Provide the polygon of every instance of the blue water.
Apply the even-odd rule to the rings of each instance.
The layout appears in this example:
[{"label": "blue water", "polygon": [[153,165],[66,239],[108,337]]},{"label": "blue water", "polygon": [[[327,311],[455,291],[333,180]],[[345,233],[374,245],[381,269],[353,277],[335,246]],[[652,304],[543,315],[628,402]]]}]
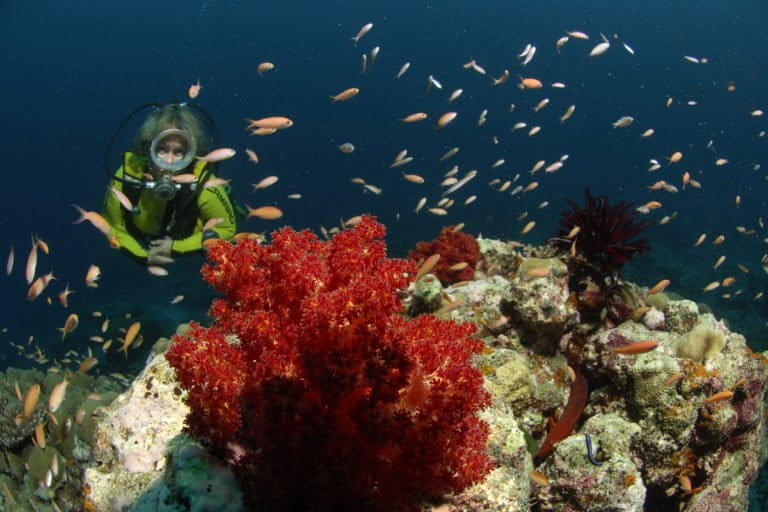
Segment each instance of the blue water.
[{"label": "blue water", "polygon": [[[767,233],[757,225],[758,217],[765,216],[768,139],[757,135],[768,128],[768,116],[750,117],[754,109],[768,110],[767,3],[755,1],[707,2],[621,2],[383,1],[281,2],[143,1],[118,4],[76,0],[68,2],[5,2],[0,8],[0,94],[2,177],[0,192],[0,255],[16,247],[14,275],[0,279],[2,366],[29,366],[6,342],[25,343],[30,336],[53,356],[84,345],[100,324],[88,312],[102,310],[120,327],[127,327],[126,311],[141,319],[148,339],[167,333],[179,322],[203,317],[213,294],[199,280],[200,257],[193,256],[173,266],[169,278],[159,279],[106,245],[102,236],[86,225],[71,225],[77,216],[70,202],[100,211],[107,179],[100,163],[107,142],[124,115],[142,103],[184,100],[189,85],[200,79],[203,89],[197,101],[215,118],[222,144],[240,150],[237,157],[221,165],[221,175],[231,179],[238,198],[251,205],[276,204],[286,213],[280,221],[248,220],[239,230],[262,232],[284,224],[317,230],[363,212],[375,213],[387,226],[390,254],[401,257],[417,240],[434,238],[441,225],[465,221],[467,231],[491,237],[515,238],[526,221],[534,219],[538,225],[524,240],[540,244],[553,234],[566,197],[582,201],[584,186],[613,199],[642,203],[655,198],[665,205],[648,217],[655,222],[677,211],[674,221],[647,231],[654,250],[626,267],[624,275],[650,286],[661,278],[672,278],[671,291],[706,302],[757,350],[766,350],[766,298],[751,300],[768,282],[760,264]],[[69,314],[56,303],[27,302],[22,270],[33,232],[48,242],[52,255],[40,257],[39,271],[55,270],[54,292],[71,282],[70,310],[80,313],[82,325],[63,345],[56,330]],[[462,191],[447,218],[411,213],[422,195],[436,202],[443,173],[454,164],[481,174]],[[531,180],[528,170],[539,158],[552,162],[565,153],[571,157],[556,174],[538,173],[539,189],[514,198],[487,187],[491,178]],[[243,117],[289,116],[296,126],[270,137],[248,137]],[[407,184],[389,165],[404,147],[416,158],[404,171],[424,175],[427,185]],[[678,186],[685,170],[704,185],[673,195],[644,188],[660,178]],[[566,83],[568,88],[521,92],[515,85],[517,74]],[[147,345],[128,358],[112,353],[99,368],[140,369]],[[730,299],[702,292],[703,285],[731,274],[738,278]],[[571,40],[558,55],[554,43],[569,28],[589,32],[591,41]],[[683,162],[647,173],[649,158],[663,158],[682,150]],[[86,289],[82,280],[90,263],[99,264],[103,275],[98,289]],[[586,57],[602,31],[614,41],[608,53],[593,59]],[[370,73],[361,76],[360,56],[376,45],[382,50]],[[516,56],[528,42],[538,46],[533,62],[524,71]],[[355,86],[362,92],[351,101],[333,104],[327,96]],[[273,173],[281,178],[274,187],[253,193],[249,184]],[[365,192],[348,180],[358,176],[384,189],[381,197]],[[396,120],[418,110],[430,113],[430,121],[404,126]],[[434,130],[434,119],[450,109],[460,114],[445,130]],[[508,131],[517,120],[543,127],[539,135]],[[472,57],[489,71],[485,77],[461,68]],[[610,124],[624,114],[636,117],[632,127],[614,130]],[[368,21],[374,29],[356,46],[349,40]],[[445,86],[425,96],[425,81],[431,73]],[[508,84],[492,87],[489,79],[507,69],[512,73]],[[263,163],[254,167],[241,151],[248,146],[258,152]],[[259,77],[255,66],[264,60],[276,63],[276,70]],[[557,120],[569,104],[577,105],[574,116],[562,126]],[[462,151],[448,162],[437,163],[439,156],[455,145]],[[346,141],[358,148],[348,156],[335,148]],[[459,86],[465,93],[451,106],[445,100]],[[551,104],[535,115],[530,109],[546,96]],[[755,237],[738,235],[736,225],[758,230]],[[682,55],[707,57],[706,65],[686,62]],[[702,231],[710,236],[704,247],[691,247]],[[412,67],[399,81],[394,76],[406,60]],[[170,308],[167,301],[181,292],[187,300]],[[720,232],[728,238],[720,247],[708,243]],[[710,268],[721,253],[728,259],[716,272]],[[636,56],[627,53],[613,34],[635,48]],[[488,122],[478,129],[477,117],[488,108]],[[638,134],[651,126],[657,133],[644,140]],[[467,208],[461,201],[472,193],[479,197]],[[714,159],[723,157],[731,163],[716,168]],[[500,157],[507,161],[500,169],[490,167]],[[302,193],[300,201],[285,199],[289,193]],[[737,269],[738,262],[750,268],[748,276]],[[522,211],[530,212],[525,222],[516,220]],[[110,168],[120,163],[113,153]]]}]

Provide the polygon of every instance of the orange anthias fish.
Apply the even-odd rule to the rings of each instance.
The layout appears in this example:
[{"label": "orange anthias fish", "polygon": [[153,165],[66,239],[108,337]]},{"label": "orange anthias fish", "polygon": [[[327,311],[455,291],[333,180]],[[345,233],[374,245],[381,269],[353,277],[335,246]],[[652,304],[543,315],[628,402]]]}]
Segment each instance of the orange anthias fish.
[{"label": "orange anthias fish", "polygon": [[248,118],[244,119],[249,123],[246,129],[259,128],[264,128],[285,129],[293,126],[294,122],[289,118],[281,116],[274,116],[255,120]]},{"label": "orange anthias fish", "polygon": [[52,391],[49,397],[49,412],[56,412],[62,403],[65,396],[67,387],[69,383],[65,377],[64,379],[54,386]]},{"label": "orange anthias fish", "polygon": [[39,384],[35,384],[29,388],[26,394],[24,399],[23,414],[23,419],[29,418],[33,413],[38,403],[41,389]]},{"label": "orange anthias fish", "polygon": [[440,259],[440,253],[435,253],[426,258],[419,267],[413,281],[418,281],[420,278],[428,273],[433,269]]},{"label": "orange anthias fish", "polygon": [[25,274],[27,284],[31,284],[33,282],[37,264],[37,248],[38,246],[36,242],[33,237],[32,246],[28,256],[26,265]]},{"label": "orange anthias fish", "polygon": [[257,164],[259,163],[259,158],[256,152],[250,149],[251,148],[247,148],[246,147],[245,152],[249,159],[252,163]]},{"label": "orange anthias fish", "polygon": [[31,301],[37,298],[45,289],[47,284],[43,276],[40,276],[31,284],[28,290],[27,296],[27,300]]},{"label": "orange anthias fish", "polygon": [[73,313],[69,315],[65,323],[64,327],[59,329],[62,333],[62,341],[64,341],[65,337],[76,329],[79,323],[79,319],[78,315]]},{"label": "orange anthias fish", "polygon": [[520,77],[520,82],[517,86],[521,89],[537,89],[543,87],[543,83],[539,80],[535,78],[526,78]]},{"label": "orange anthias fish", "polygon": [[248,212],[248,218],[252,217],[256,217],[267,220],[273,220],[282,217],[283,213],[279,208],[272,206],[264,206],[257,208],[253,208],[246,205]]},{"label": "orange anthias fish", "polygon": [[85,279],[86,285],[89,287],[98,287],[98,284],[96,282],[101,276],[100,268],[96,265],[92,264],[88,268]]},{"label": "orange anthias fish", "polygon": [[126,335],[123,341],[123,345],[119,349],[123,351],[127,359],[127,351],[129,347],[135,340],[141,328],[141,322],[133,322],[129,327],[126,333]]},{"label": "orange anthias fish", "polygon": [[677,151],[676,151],[669,157],[667,157],[669,164],[677,163],[678,162],[683,158],[683,154],[681,152]]},{"label": "orange anthias fish", "polygon": [[211,229],[220,223],[224,221],[224,219],[222,218],[216,217],[218,218],[212,218],[207,220],[203,227],[203,231],[207,231],[207,230]]},{"label": "orange anthias fish", "polygon": [[352,40],[356,43],[370,31],[373,27],[373,23],[367,23],[358,31],[357,35],[352,38]]},{"label": "orange anthias fish", "polygon": [[359,88],[353,88],[349,88],[345,90],[334,96],[330,96],[334,103],[338,101],[345,101],[355,96],[360,92]]},{"label": "orange anthias fish", "polygon": [[271,135],[279,131],[275,128],[255,128],[250,131],[251,135],[262,136],[266,136]]},{"label": "orange anthias fish", "polygon": [[83,360],[78,369],[78,373],[87,373],[91,369],[98,364],[98,360],[91,356],[90,356]]},{"label": "orange anthias fish", "polygon": [[11,274],[13,269],[15,256],[14,255],[14,250],[13,246],[12,246],[9,251],[6,264],[6,273],[9,277]]},{"label": "orange anthias fish", "polygon": [[191,85],[188,90],[188,94],[191,99],[196,99],[199,94],[202,87],[199,80],[196,83]]},{"label": "orange anthias fish", "polygon": [[658,345],[658,342],[654,340],[644,340],[642,341],[634,342],[615,349],[614,352],[618,354],[629,355],[636,355],[645,353],[655,349]]},{"label": "orange anthias fish", "polygon": [[62,306],[62,307],[67,308],[68,306],[68,296],[73,293],[75,292],[71,290],[70,290],[67,283],[64,290],[59,293],[58,297]]},{"label": "orange anthias fish", "polygon": [[457,116],[457,112],[448,112],[441,115],[438,119],[435,126],[439,129],[443,128],[452,122]]},{"label": "orange anthias fish", "polygon": [[414,113],[409,115],[404,118],[400,119],[401,122],[406,123],[412,123],[421,121],[425,120],[428,116],[427,114],[422,112],[417,112],[419,113]]},{"label": "orange anthias fish", "polygon": [[257,66],[257,70],[259,74],[259,75],[263,75],[265,72],[273,70],[275,66],[273,63],[269,62],[262,62]]},{"label": "orange anthias fish", "polygon": [[670,284],[670,280],[668,279],[663,279],[657,283],[650,289],[648,290],[647,295],[650,295],[659,293],[665,290],[668,285]]},{"label": "orange anthias fish", "polygon": [[134,212],[134,207],[130,199],[120,190],[113,186],[109,188],[118,200],[123,207],[130,212]]},{"label": "orange anthias fish", "polygon": [[77,220],[72,223],[77,224],[81,223],[86,220],[91,223],[94,227],[108,237],[111,233],[111,226],[102,215],[94,211],[87,211],[75,204],[71,204],[78,212],[80,216]]},{"label": "orange anthias fish", "polygon": [[219,148],[210,152],[202,157],[196,157],[197,160],[206,162],[211,163],[217,162],[228,159],[232,157],[236,154],[235,150],[231,148]]},{"label": "orange anthias fish", "polygon": [[190,173],[184,173],[186,174],[175,175],[171,178],[175,183],[184,184],[188,184],[196,182],[198,180],[198,176],[194,174]]}]

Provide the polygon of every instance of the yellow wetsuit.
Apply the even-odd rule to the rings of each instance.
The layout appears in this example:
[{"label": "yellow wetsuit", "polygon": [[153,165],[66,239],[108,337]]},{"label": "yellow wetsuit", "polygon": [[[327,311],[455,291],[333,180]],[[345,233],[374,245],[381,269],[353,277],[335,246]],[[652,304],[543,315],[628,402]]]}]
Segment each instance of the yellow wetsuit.
[{"label": "yellow wetsuit", "polygon": [[[129,195],[138,211],[135,215],[127,211],[108,188],[102,214],[112,227],[113,233],[121,248],[140,260],[146,260],[148,253],[147,242],[154,238],[169,236],[173,239],[171,252],[179,254],[188,253],[201,250],[204,238],[203,227],[208,220],[214,218],[224,219],[205,233],[205,239],[217,237],[227,241],[236,233],[236,221],[232,203],[225,185],[204,188],[196,194],[185,184],[171,201],[164,201],[156,198],[151,190],[142,189],[136,198],[137,190],[130,185],[116,179],[109,184]],[[117,170],[116,177],[121,178],[125,174],[141,181],[147,168],[147,158],[128,151],[124,157],[124,165]],[[196,162],[191,173],[201,176],[207,164],[203,162]],[[184,203],[188,204],[178,216],[176,210]],[[172,226],[167,233],[164,219]],[[215,177],[212,173],[208,173],[208,180]]]}]

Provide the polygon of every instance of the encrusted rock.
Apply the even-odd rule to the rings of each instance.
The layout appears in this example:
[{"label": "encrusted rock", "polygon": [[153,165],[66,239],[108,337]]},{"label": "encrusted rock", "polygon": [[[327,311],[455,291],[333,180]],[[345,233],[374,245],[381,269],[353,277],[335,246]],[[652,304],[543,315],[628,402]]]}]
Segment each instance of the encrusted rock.
[{"label": "encrusted rock", "polygon": [[512,281],[509,301],[502,305],[502,311],[510,315],[514,327],[520,330],[524,343],[532,347],[537,353],[552,354],[567,326],[575,320],[576,312],[567,303],[569,294],[568,285],[568,271],[566,265],[558,259],[524,258]]},{"label": "encrusted rock", "polygon": [[174,374],[163,355],[156,355],[134,381],[128,390],[120,396],[108,407],[98,410],[93,451],[98,466],[86,469],[85,480],[92,490],[91,498],[97,510],[119,511],[132,504],[161,475],[166,463],[165,452],[167,442],[181,432],[189,408],[182,402],[182,393],[177,393]]},{"label": "encrusted rock", "polygon": [[665,326],[667,330],[681,334],[690,331],[695,325],[699,323],[699,309],[695,302],[688,300],[670,300],[664,307],[664,313],[666,322]]},{"label": "encrusted rock", "polygon": [[725,330],[723,325],[718,326],[717,323],[711,315],[707,314],[702,317],[702,321],[697,324],[687,332],[678,338],[675,345],[675,349],[677,357],[685,357],[700,362],[714,357],[720,353],[724,347],[726,342]]},{"label": "encrusted rock", "polygon": [[238,512],[243,511],[242,497],[232,472],[209,454],[200,444],[188,436],[181,434],[172,440],[167,447],[169,465],[161,482],[157,482],[130,508],[128,512],[206,512],[215,511]]},{"label": "encrusted rock", "polygon": [[550,485],[538,489],[538,497],[543,509],[554,511],[593,510],[602,510],[643,511],[647,490],[641,473],[627,451],[610,451],[606,445],[610,443],[614,446],[630,442],[627,435],[620,436],[622,432],[632,435],[633,429],[616,430],[609,428],[592,427],[602,429],[600,433],[590,434],[593,455],[602,457],[599,467],[590,462],[584,434],[570,436],[556,445],[555,452],[539,470],[549,478]]},{"label": "encrusted rock", "polygon": [[510,298],[510,285],[508,280],[498,274],[485,279],[477,280],[468,282],[462,286],[452,286],[445,289],[445,293],[459,306],[450,312],[450,317],[459,322],[472,322],[482,328],[496,325],[503,320],[499,305]]},{"label": "encrusted rock", "polygon": [[655,330],[665,329],[665,317],[663,312],[653,307],[643,315],[642,319],[643,323],[648,329]]},{"label": "encrusted rock", "polygon": [[531,503],[529,496],[529,475],[532,468],[532,461],[527,449],[526,437],[524,431],[520,429],[513,413],[509,408],[501,406],[484,411],[479,415],[489,424],[490,430],[488,448],[497,467],[482,481],[449,500],[453,505],[452,510],[479,512],[516,512],[528,509]]},{"label": "encrusted rock", "polygon": [[442,297],[443,287],[439,279],[432,274],[428,274],[411,284],[410,289],[411,293],[409,307],[409,311],[411,315],[415,315],[425,313],[430,313],[438,310],[442,305]]},{"label": "encrusted rock", "polygon": [[520,257],[516,249],[522,244],[511,242],[506,242],[498,240],[484,238],[482,236],[475,238],[480,248],[480,255],[476,270],[482,272],[487,275],[495,275],[510,276],[516,270],[520,263]]}]

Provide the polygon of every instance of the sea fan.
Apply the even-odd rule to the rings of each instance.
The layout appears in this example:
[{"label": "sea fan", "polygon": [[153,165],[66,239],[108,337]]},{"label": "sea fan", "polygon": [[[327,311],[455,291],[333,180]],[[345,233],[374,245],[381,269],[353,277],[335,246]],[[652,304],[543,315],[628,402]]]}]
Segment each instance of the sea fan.
[{"label": "sea fan", "polygon": [[[615,277],[619,270],[636,255],[651,250],[646,238],[633,240],[651,224],[646,221],[637,222],[635,218],[637,214],[632,208],[633,204],[622,201],[610,205],[606,196],[593,197],[587,187],[585,191],[585,205],[581,207],[569,199],[568,202],[572,211],[563,211],[559,222],[561,227],[552,243],[567,250],[575,240],[575,251],[583,256],[602,274]],[[578,233],[572,240],[566,237],[577,225],[580,229]]]}]

